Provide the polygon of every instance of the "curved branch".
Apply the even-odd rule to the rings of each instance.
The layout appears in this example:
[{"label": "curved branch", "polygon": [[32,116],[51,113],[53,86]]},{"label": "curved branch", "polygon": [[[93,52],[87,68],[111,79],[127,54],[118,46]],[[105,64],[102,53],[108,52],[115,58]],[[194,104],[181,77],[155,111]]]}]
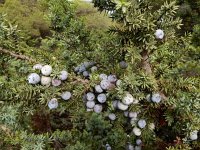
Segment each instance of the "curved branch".
[{"label": "curved branch", "polygon": [[1,46],[0,48],[0,53],[2,53],[9,54],[9,55],[18,59],[27,60],[31,62],[35,62],[37,61],[27,56],[23,55],[17,54],[6,49],[3,49]]},{"label": "curved branch", "polygon": [[152,70],[151,65],[149,61],[149,55],[147,50],[143,50],[141,53],[142,58],[141,65],[142,63],[142,67],[147,74],[152,74]]}]

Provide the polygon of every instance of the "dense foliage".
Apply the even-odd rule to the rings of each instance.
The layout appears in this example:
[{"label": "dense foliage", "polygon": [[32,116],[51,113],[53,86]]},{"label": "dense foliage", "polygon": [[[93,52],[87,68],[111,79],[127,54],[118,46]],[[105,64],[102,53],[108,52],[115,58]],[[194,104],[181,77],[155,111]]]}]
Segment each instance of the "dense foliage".
[{"label": "dense foliage", "polygon": [[[197,19],[194,25],[193,33],[179,34],[187,29],[185,24],[176,12],[180,10],[175,1],[156,4],[149,0],[93,0],[94,6],[101,11],[108,12],[114,22],[107,33],[107,27],[97,23],[93,26],[88,25],[88,20],[84,21],[81,12],[85,6],[80,7],[75,3],[64,0],[41,0],[37,1],[29,0],[6,0],[0,8],[0,88],[0,148],[5,149],[41,150],[46,149],[91,150],[111,148],[115,150],[131,149],[131,148],[147,150],[161,150],[165,149],[172,150],[196,150],[200,149],[199,139],[192,139],[191,135],[195,130],[195,134],[199,134],[200,126],[200,66],[199,61],[200,51],[199,40],[200,30]],[[115,75],[121,82],[103,91],[108,96],[101,113],[97,113],[92,109],[86,109],[87,104],[84,99],[86,93],[95,91],[95,86],[102,82],[98,76],[103,73],[109,75]],[[42,71],[33,69],[34,64],[51,65],[53,69],[50,78],[59,79],[60,71],[66,70],[69,77],[58,86],[38,84],[30,84],[27,80],[30,73],[42,74]],[[79,73],[73,71],[79,66],[87,62],[95,62],[97,69],[90,73],[90,77],[82,75],[79,68]],[[126,112],[114,107],[113,103],[117,100],[122,107],[126,96],[128,101],[134,97],[134,103],[127,104],[129,117],[125,116]],[[61,94],[68,90],[72,95],[69,100],[63,100]],[[50,103],[54,97],[59,105],[54,110]],[[97,17],[104,18],[98,14],[88,19]],[[91,9],[92,13],[96,14],[95,9]],[[157,31],[163,35],[158,37]],[[137,117],[129,118],[131,114]],[[115,76],[110,76],[113,81]],[[108,18],[102,21],[110,21]]]}]

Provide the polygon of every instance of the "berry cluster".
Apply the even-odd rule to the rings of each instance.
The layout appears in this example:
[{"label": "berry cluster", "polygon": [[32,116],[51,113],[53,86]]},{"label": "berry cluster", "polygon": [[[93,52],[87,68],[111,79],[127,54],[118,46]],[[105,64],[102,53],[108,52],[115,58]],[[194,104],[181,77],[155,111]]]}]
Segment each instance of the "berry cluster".
[{"label": "berry cluster", "polygon": [[[51,109],[56,109],[58,106],[58,100],[55,98],[51,99],[48,103],[48,107]],[[64,100],[69,100],[70,99],[72,95],[69,91],[66,91],[61,94],[61,98]]]},{"label": "berry cluster", "polygon": [[85,78],[89,78],[90,77],[90,73],[96,71],[97,69],[98,68],[94,65],[97,63],[93,62],[85,62],[83,63],[78,66],[74,68],[74,72],[77,74],[82,74]]},{"label": "berry cluster", "polygon": [[[101,80],[99,84],[97,84],[94,86],[92,91],[88,91],[84,96],[84,100],[87,108],[87,111],[93,111],[97,113],[101,113],[103,110],[103,104],[104,106],[106,105],[107,97],[107,90],[108,90],[116,86],[117,80],[118,82],[116,75],[112,75],[100,74],[99,77],[100,81]],[[107,117],[111,120],[115,120],[116,118],[115,114],[111,114]]]},{"label": "berry cluster", "polygon": [[[33,66],[33,70],[40,70],[41,75],[40,75],[36,73],[31,73],[28,77],[28,83],[33,84],[40,84],[45,86],[49,86],[51,85],[56,87],[60,85],[61,85],[62,81],[63,81],[67,80],[68,76],[68,72],[64,70],[60,72],[60,73],[57,78],[51,78],[50,76],[52,73],[52,67],[49,65],[44,65],[44,66],[40,64],[37,64]],[[58,107],[58,101],[55,97],[48,102],[48,106],[50,109],[54,109]],[[66,91],[61,94],[61,98],[64,100],[69,100],[71,97],[72,96],[70,92],[68,91]]]},{"label": "berry cluster", "polygon": [[135,142],[136,146],[132,145],[134,144],[128,143],[126,149],[127,150],[141,150],[142,146],[141,148],[142,142],[142,140],[140,139],[136,139],[136,144]]},{"label": "berry cluster", "polygon": [[33,66],[33,69],[36,70],[40,70],[41,75],[40,75],[36,73],[31,73],[28,77],[28,83],[33,84],[37,84],[41,83],[41,85],[44,85],[51,86],[49,85],[58,86],[62,84],[60,83],[68,78],[68,72],[64,70],[60,72],[59,76],[57,77],[59,78],[51,78],[50,76],[52,72],[52,67],[49,65],[44,65],[44,66],[40,64],[37,64]]}]

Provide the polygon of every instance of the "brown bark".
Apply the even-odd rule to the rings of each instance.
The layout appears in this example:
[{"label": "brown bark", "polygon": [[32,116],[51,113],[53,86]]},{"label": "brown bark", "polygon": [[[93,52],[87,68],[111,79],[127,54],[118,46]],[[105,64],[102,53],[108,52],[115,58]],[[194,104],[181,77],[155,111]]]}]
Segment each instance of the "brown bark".
[{"label": "brown bark", "polygon": [[142,59],[141,64],[144,71],[148,74],[152,74],[152,70],[149,60],[149,55],[147,50],[143,50],[141,53]]},{"label": "brown bark", "polygon": [[[151,75],[152,73],[152,69],[149,59],[149,54],[147,50],[143,50],[141,53],[142,58],[141,63],[142,68],[145,72],[146,74]],[[167,98],[163,92],[162,91],[158,91],[162,98],[162,99],[166,100]]]},{"label": "brown bark", "polygon": [[30,58],[27,56],[19,54],[17,54],[6,49],[4,49],[0,47],[0,53],[2,53],[9,54],[9,55],[18,59],[27,60],[31,62],[36,62],[34,59]]}]

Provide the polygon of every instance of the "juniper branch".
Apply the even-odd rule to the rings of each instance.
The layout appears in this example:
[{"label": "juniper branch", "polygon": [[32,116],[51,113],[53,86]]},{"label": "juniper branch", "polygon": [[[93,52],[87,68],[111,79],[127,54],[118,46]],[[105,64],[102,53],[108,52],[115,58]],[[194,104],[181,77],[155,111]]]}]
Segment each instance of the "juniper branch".
[{"label": "juniper branch", "polygon": [[18,59],[27,60],[31,62],[35,62],[37,61],[27,56],[21,54],[17,54],[13,52],[9,51],[11,50],[3,49],[1,46],[0,49],[0,53],[2,53],[9,54],[9,55]]}]

